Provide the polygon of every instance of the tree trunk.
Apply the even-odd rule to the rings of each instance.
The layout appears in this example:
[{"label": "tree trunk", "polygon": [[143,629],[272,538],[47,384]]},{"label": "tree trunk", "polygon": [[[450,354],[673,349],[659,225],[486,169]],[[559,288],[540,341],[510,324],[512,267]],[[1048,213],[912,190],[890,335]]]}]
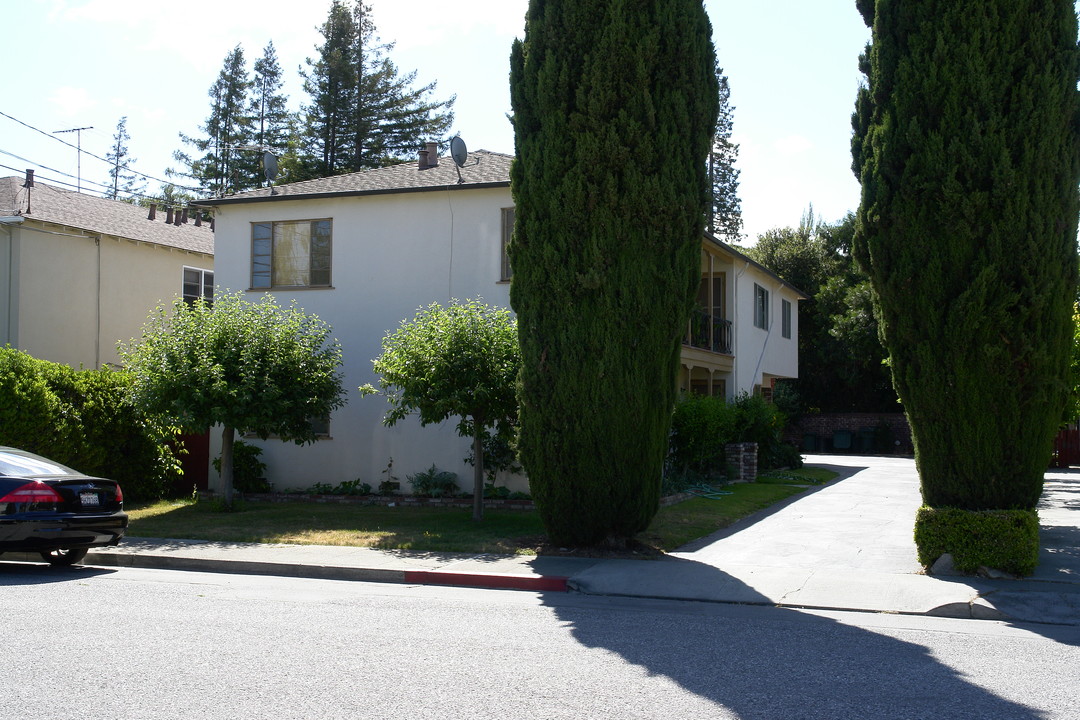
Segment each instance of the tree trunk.
[{"label": "tree trunk", "polygon": [[473,444],[474,460],[474,484],[473,517],[474,522],[483,520],[484,480],[483,447],[482,438],[483,429],[475,417],[473,422],[474,430]]},{"label": "tree trunk", "polygon": [[234,492],[233,487],[233,452],[235,429],[230,426],[225,426],[222,433],[221,466],[220,471],[225,508],[232,509]]}]

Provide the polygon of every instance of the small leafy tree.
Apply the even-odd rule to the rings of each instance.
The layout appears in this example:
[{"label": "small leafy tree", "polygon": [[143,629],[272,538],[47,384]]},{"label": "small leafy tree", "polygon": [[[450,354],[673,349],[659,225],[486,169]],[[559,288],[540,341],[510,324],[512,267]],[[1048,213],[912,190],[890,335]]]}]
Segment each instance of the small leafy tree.
[{"label": "small leafy tree", "polygon": [[[391,406],[384,418],[384,424],[391,426],[413,413],[418,413],[422,425],[441,422],[451,417],[459,417],[457,429],[462,437],[473,437],[474,469],[474,520],[482,520],[484,480],[483,440],[489,428],[498,433],[510,433],[517,416],[515,383],[521,362],[515,321],[508,310],[489,306],[478,299],[460,303],[454,300],[446,308],[436,303],[421,309],[412,321],[404,321],[398,329],[383,339],[383,353],[372,363]],[[365,385],[359,389],[365,395],[377,392],[373,386]]]},{"label": "small leafy tree", "polygon": [[221,478],[227,507],[233,502],[233,448],[236,429],[252,432],[264,440],[272,435],[302,445],[317,440],[311,421],[328,415],[345,404],[340,373],[341,349],[336,341],[328,342],[330,325],[292,304],[281,308],[269,294],[256,304],[245,300],[240,292],[216,297],[212,306],[200,300],[190,305],[179,298],[170,308],[163,305],[155,309],[143,331],[141,339],[121,348],[122,359],[135,378],[134,394],[140,406],[165,416],[184,429],[200,432],[213,425],[222,425]]}]

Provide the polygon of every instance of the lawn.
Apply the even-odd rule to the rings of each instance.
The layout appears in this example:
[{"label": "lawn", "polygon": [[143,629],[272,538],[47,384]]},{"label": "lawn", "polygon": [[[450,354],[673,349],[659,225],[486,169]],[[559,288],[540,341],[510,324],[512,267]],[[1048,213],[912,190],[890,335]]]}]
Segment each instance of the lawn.
[{"label": "lawn", "polygon": [[[162,501],[151,505],[137,506],[128,510],[131,519],[128,536],[197,539],[217,541],[342,545],[401,550],[522,554],[557,551],[547,546],[539,514],[526,511],[488,510],[482,523],[473,523],[469,509],[368,506],[302,502],[242,502],[238,511],[222,513],[214,502]],[[738,484],[723,488],[730,493],[714,499],[699,497],[660,510],[648,529],[637,537],[639,553],[650,554],[674,550],[687,542],[709,534],[805,489],[797,484],[799,475],[793,475],[788,485],[775,482]],[[814,482],[804,475],[806,484]]]}]

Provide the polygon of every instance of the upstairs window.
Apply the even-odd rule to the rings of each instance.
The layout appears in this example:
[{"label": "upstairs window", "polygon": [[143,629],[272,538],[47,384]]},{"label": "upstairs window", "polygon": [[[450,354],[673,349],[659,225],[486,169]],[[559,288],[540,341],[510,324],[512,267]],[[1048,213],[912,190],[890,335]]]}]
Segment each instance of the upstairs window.
[{"label": "upstairs window", "polygon": [[512,277],[512,270],[509,259],[508,251],[508,247],[511,240],[514,227],[515,217],[515,207],[502,208],[502,215],[501,228],[502,232],[501,249],[501,281],[509,281]]},{"label": "upstairs window", "polygon": [[790,301],[786,300],[782,300],[781,311],[782,309],[782,334],[783,338],[791,339],[792,335],[792,306]]},{"label": "upstairs window", "polygon": [[756,327],[768,330],[769,326],[769,291],[756,283],[754,286],[754,324]]},{"label": "upstairs window", "polygon": [[196,300],[203,299],[208,304],[213,304],[214,272],[206,270],[186,267],[183,270],[182,293],[183,300],[189,304],[194,304]]},{"label": "upstairs window", "polygon": [[299,221],[252,223],[252,241],[251,288],[264,289],[286,287],[331,287],[332,221],[328,219]]}]

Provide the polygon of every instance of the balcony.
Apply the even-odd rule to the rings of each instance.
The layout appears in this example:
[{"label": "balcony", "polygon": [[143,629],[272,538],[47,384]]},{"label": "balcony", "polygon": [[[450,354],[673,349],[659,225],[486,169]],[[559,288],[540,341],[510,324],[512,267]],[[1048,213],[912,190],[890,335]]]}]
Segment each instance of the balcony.
[{"label": "balcony", "polygon": [[687,334],[682,344],[716,353],[732,355],[732,322],[718,317],[701,310],[695,310],[691,317]]}]

